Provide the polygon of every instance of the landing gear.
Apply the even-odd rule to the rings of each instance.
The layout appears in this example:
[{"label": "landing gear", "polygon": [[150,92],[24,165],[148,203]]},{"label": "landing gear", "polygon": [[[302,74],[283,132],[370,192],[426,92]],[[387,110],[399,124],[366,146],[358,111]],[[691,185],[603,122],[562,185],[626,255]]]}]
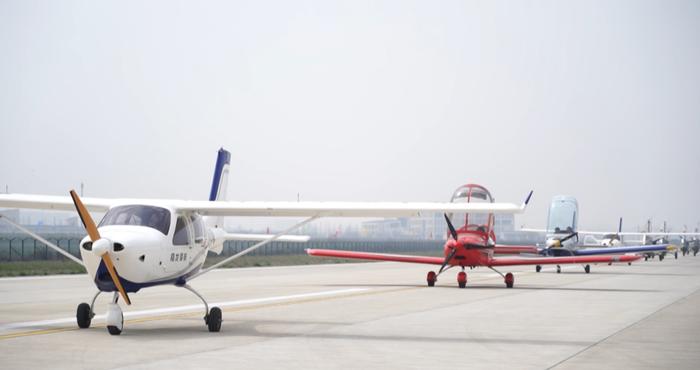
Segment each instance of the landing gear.
[{"label": "landing gear", "polygon": [[92,318],[95,316],[94,311],[94,305],[97,298],[100,294],[102,292],[98,290],[98,291],[93,298],[91,304],[83,303],[79,304],[77,308],[76,314],[76,318],[78,326],[83,329],[90,327]]},{"label": "landing gear", "polygon": [[457,280],[459,288],[465,288],[466,286],[467,280],[467,276],[466,272],[462,271],[460,272],[459,272],[457,276]]},{"label": "landing gear", "polygon": [[182,287],[190,291],[194,294],[201,299],[204,304],[205,308],[205,313],[204,320],[209,332],[219,332],[221,328],[222,321],[222,312],[220,308],[216,307],[212,307],[210,311],[208,304],[204,298],[195,290],[191,287],[186,284],[181,286]]},{"label": "landing gear", "polygon": [[507,288],[513,288],[514,282],[514,278],[513,274],[509,272],[509,273],[506,274],[504,280]]},{"label": "landing gear", "polygon": [[90,326],[92,317],[94,316],[91,311],[90,305],[86,303],[82,303],[78,305],[77,310],[76,317],[79,328],[89,328]]},{"label": "landing gear", "polygon": [[205,318],[205,322],[207,325],[209,332],[219,332],[221,327],[222,321],[222,312],[220,308],[216,307],[212,307],[208,314]]},{"label": "landing gear", "polygon": [[120,335],[123,329],[123,314],[121,309],[117,302],[119,296],[119,292],[115,292],[114,297],[108,308],[107,316],[106,320],[107,328],[108,332],[112,335]]},{"label": "landing gear", "polygon": [[560,265],[557,265],[556,273],[561,273],[561,269]]},{"label": "landing gear", "polygon": [[674,254],[675,259],[678,259],[678,253],[677,250]]},{"label": "landing gear", "polygon": [[541,265],[536,265],[536,270],[535,268],[536,272],[540,273],[539,272],[541,271],[542,267]]},{"label": "landing gear", "polygon": [[659,255],[659,261],[663,261],[663,260],[665,256],[663,253]]},{"label": "landing gear", "polygon": [[585,265],[584,268],[585,273],[588,273],[586,274],[590,273],[590,265]]},{"label": "landing gear", "polygon": [[431,272],[428,272],[426,280],[427,280],[427,284],[429,287],[433,287],[434,286],[437,279],[436,278],[436,273],[433,271],[429,271]]}]

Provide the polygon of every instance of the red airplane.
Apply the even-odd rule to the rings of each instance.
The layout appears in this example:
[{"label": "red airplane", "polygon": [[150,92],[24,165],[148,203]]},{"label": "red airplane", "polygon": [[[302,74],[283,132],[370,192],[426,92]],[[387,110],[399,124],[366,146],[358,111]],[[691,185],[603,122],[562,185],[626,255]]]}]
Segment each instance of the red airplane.
[{"label": "red airplane", "polygon": [[[572,264],[607,263],[621,262],[628,263],[639,260],[642,256],[634,255],[604,255],[582,256],[546,257],[504,257],[494,258],[493,254],[504,253],[520,253],[526,251],[537,251],[536,246],[513,246],[497,245],[495,234],[493,230],[494,218],[493,214],[453,214],[449,216],[445,214],[450,236],[444,246],[444,258],[437,257],[389,254],[320,249],[306,249],[307,253],[312,256],[417,263],[441,265],[437,275],[433,270],[427,273],[427,284],[432,287],[441,273],[452,267],[458,266],[462,268],[457,277],[457,281],[460,288],[465,288],[467,281],[467,275],[464,268],[487,267],[496,272],[503,277],[507,288],[512,288],[514,284],[514,277],[512,273],[501,274],[495,267],[519,265]],[[451,202],[494,202],[490,192],[482,186],[474,184],[467,184],[457,189],[452,197]],[[464,219],[464,226],[457,230],[453,226],[452,220],[460,220]],[[528,204],[532,191],[524,203]]]}]

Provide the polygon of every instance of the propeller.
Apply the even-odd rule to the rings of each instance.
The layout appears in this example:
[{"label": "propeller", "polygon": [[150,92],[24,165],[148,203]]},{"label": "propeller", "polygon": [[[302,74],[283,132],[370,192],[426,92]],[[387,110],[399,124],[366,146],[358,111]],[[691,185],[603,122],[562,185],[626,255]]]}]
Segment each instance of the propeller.
[{"label": "propeller", "polygon": [[541,252],[541,254],[546,255],[550,255],[552,250],[552,248],[560,248],[564,242],[574,237],[578,237],[578,232],[573,232],[568,235],[562,238],[552,240],[553,243],[546,248]]},{"label": "propeller", "polygon": [[129,305],[131,304],[130,300],[119,279],[113,264],[108,250],[111,249],[112,242],[109,240],[101,237],[92,218],[75,191],[71,190],[70,192],[73,202],[87,232],[89,237],[93,243],[92,251],[101,257],[115,286],[126,303]]},{"label": "propeller", "polygon": [[444,217],[447,223],[451,235],[456,242],[458,240],[458,236],[457,232],[446,213],[445,212]]},{"label": "propeller", "polygon": [[[455,245],[450,253],[446,256],[444,261],[438,273],[438,275],[442,272],[452,258],[453,258],[457,251],[457,245]],[[453,239],[456,241],[458,240],[458,234],[456,230],[450,220],[446,213],[444,216],[448,226],[448,228]]]}]

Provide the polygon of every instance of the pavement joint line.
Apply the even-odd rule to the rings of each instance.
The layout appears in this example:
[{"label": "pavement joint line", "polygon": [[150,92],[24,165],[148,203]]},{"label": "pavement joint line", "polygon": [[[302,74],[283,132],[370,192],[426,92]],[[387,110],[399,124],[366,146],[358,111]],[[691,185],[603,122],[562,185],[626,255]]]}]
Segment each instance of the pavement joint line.
[{"label": "pavement joint line", "polygon": [[696,293],[700,291],[700,287],[690,293],[675,300],[661,307],[636,321],[618,330],[599,340],[575,353],[545,369],[552,369],[564,363],[593,348],[616,335],[636,325],[642,321],[660,312],[682,300],[687,298]]}]

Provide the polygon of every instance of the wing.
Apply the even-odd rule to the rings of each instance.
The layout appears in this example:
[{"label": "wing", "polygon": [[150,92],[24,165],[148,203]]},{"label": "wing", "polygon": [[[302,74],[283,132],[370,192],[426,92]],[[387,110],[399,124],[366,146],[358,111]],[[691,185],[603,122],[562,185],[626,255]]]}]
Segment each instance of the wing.
[{"label": "wing", "polygon": [[610,247],[585,247],[574,250],[574,254],[578,256],[593,255],[612,254],[635,253],[649,252],[666,251],[673,251],[677,248],[673,245],[665,244],[660,244],[658,245],[646,245],[632,246]]},{"label": "wing", "polygon": [[180,211],[195,211],[203,215],[212,216],[266,216],[289,217],[412,217],[436,213],[520,213],[524,211],[525,204],[520,206],[509,203],[450,203],[428,202],[408,202],[404,203],[394,202],[242,202],[220,201],[215,202],[203,201],[178,201],[173,207]]},{"label": "wing", "polygon": [[494,254],[515,254],[528,253],[537,254],[539,251],[538,247],[534,245],[496,245],[494,248]]},{"label": "wing", "polygon": [[530,258],[508,257],[493,258],[489,266],[502,266],[525,265],[564,264],[576,264],[599,263],[632,262],[640,259],[642,256],[634,255],[596,255],[594,256],[577,256],[555,257],[542,257]]},{"label": "wing", "polygon": [[356,259],[385,261],[428,264],[441,265],[444,261],[444,257],[417,256],[409,255],[384,254],[380,253],[358,252],[338,250],[314,249],[307,249],[306,251],[308,255],[322,257],[330,257]]},{"label": "wing", "polygon": [[[71,197],[67,196],[30,195],[26,194],[0,194],[0,208],[24,208],[69,211],[75,211],[75,207]],[[104,212],[108,210],[115,200],[102,198],[80,198],[89,211]]]},{"label": "wing", "polygon": [[[276,235],[268,234],[252,234],[230,233],[226,233],[221,236],[222,239],[227,240],[255,241],[261,241],[271,239]],[[311,237],[307,235],[283,235],[276,239],[276,241],[289,242],[301,242],[299,243],[307,242]]]}]

